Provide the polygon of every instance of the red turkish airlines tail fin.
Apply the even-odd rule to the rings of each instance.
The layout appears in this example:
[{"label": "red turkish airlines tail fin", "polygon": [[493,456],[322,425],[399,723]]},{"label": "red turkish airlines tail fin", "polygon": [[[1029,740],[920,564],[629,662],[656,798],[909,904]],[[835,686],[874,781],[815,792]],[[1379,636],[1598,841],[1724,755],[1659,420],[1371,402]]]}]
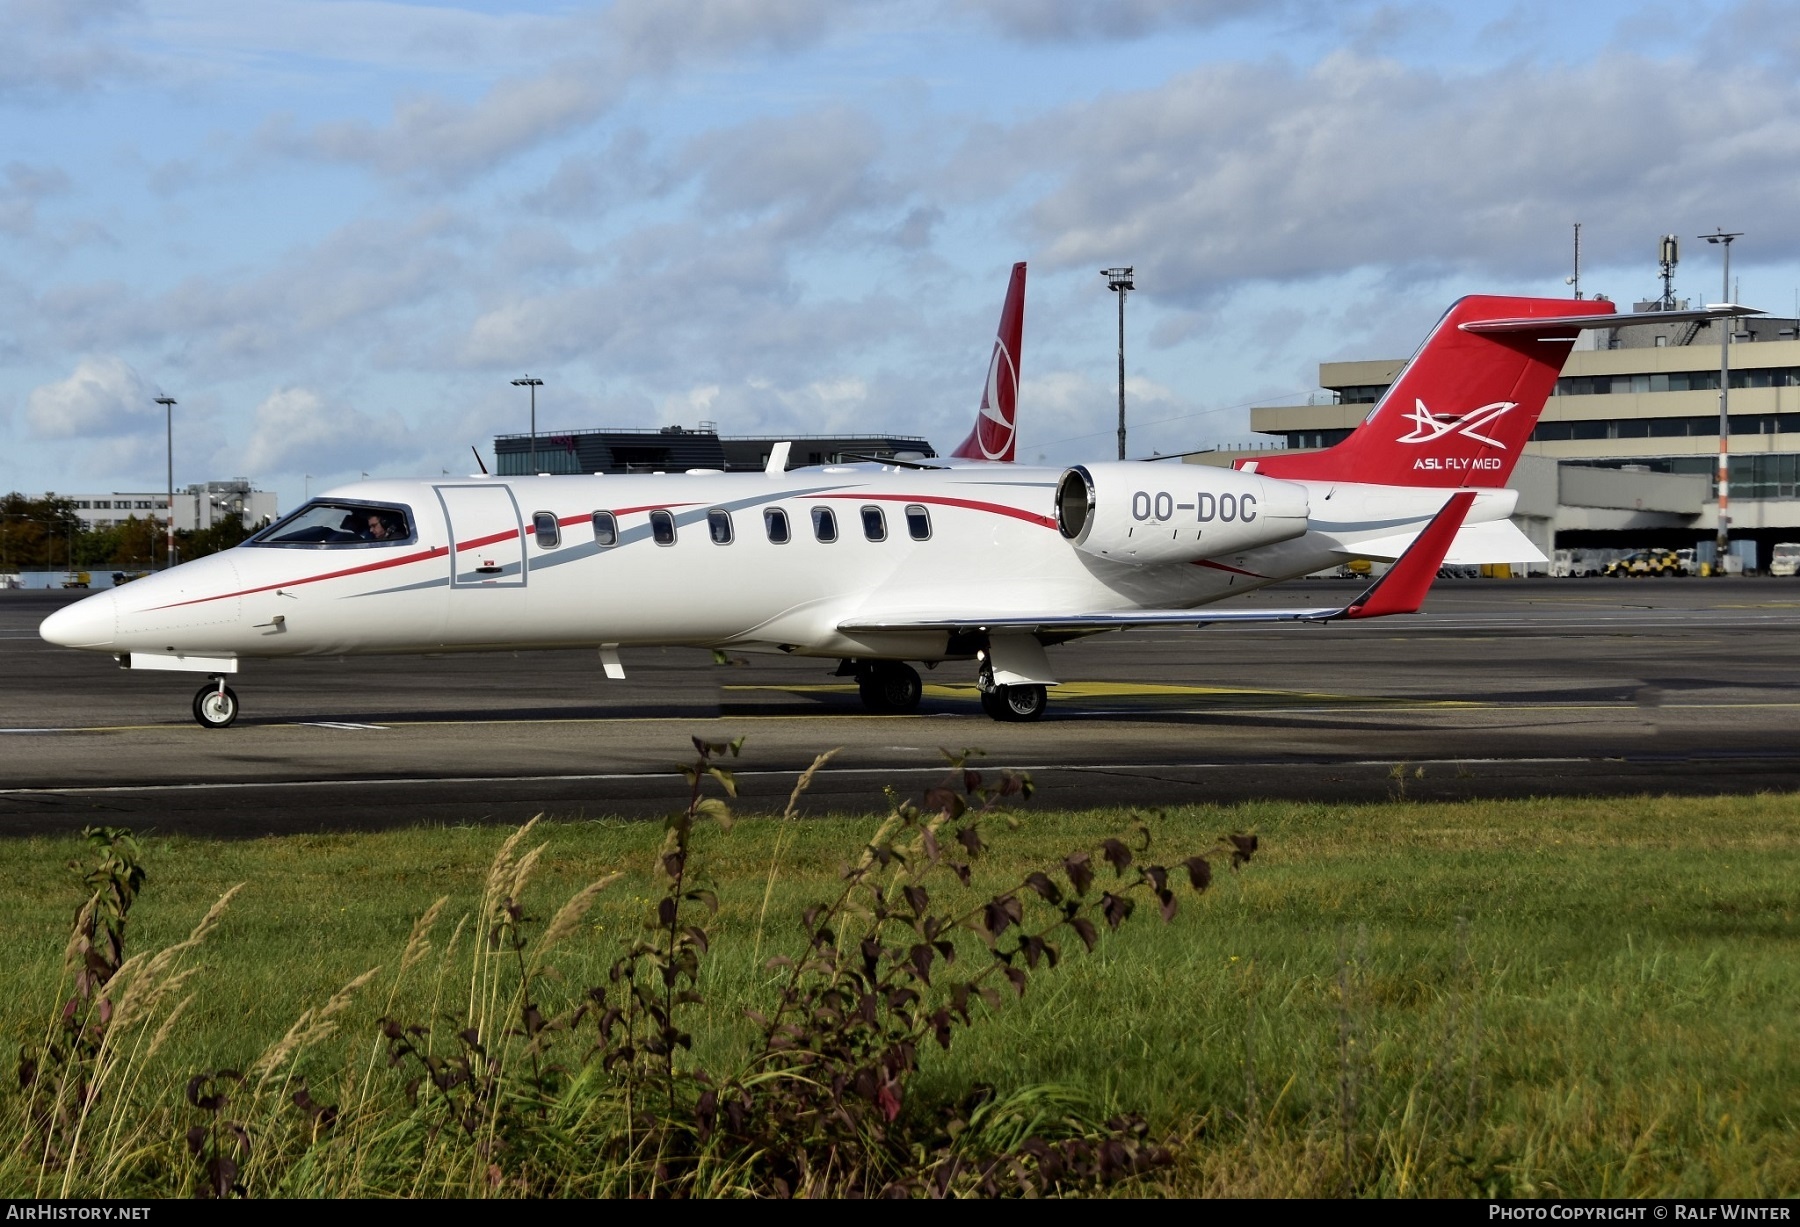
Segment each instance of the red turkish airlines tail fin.
[{"label": "red turkish airlines tail fin", "polygon": [[[1475,296],[1461,298],[1449,309],[1365,420],[1345,440],[1323,451],[1240,460],[1239,466],[1272,477],[1431,487],[1504,487],[1551,393],[1576,336],[1583,328],[1613,326],[1611,301]],[[1673,319],[1676,313],[1660,313],[1658,319]]]},{"label": "red turkish airlines tail fin", "polygon": [[1016,421],[1026,276],[1026,263],[1020,262],[1013,266],[977,417],[969,436],[951,453],[953,457],[976,460],[1010,462],[1015,459]]}]

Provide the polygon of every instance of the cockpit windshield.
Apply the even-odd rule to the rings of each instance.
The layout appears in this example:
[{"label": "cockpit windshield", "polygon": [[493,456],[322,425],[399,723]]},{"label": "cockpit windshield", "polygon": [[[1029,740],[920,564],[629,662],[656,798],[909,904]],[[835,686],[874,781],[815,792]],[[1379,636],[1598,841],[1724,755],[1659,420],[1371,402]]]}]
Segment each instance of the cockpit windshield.
[{"label": "cockpit windshield", "polygon": [[246,545],[298,548],[340,548],[407,544],[417,540],[410,509],[403,506],[357,502],[316,500],[307,504],[250,539]]}]

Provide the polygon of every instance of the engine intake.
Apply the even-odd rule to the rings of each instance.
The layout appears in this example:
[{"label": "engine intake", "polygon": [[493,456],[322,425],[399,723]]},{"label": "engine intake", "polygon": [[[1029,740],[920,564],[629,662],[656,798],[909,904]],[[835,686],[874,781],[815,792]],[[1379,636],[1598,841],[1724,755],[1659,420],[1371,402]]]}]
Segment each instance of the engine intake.
[{"label": "engine intake", "polygon": [[1060,533],[1083,552],[1114,561],[1147,564],[1192,561],[1250,549],[1298,537],[1307,531],[1309,506],[1304,486],[1234,470],[1198,466],[1116,462],[1068,468],[1060,480],[1055,497]]}]

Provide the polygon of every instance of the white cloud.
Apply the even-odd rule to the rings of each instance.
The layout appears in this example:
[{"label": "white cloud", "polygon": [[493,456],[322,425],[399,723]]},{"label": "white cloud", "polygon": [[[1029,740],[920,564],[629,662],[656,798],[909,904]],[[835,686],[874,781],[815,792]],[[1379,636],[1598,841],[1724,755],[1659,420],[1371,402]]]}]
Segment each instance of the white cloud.
[{"label": "white cloud", "polygon": [[334,473],[373,469],[413,449],[412,433],[397,412],[374,416],[346,404],[328,401],[310,389],[295,387],[273,392],[254,409],[250,439],[241,454],[243,470],[253,473]]},{"label": "white cloud", "polygon": [[0,183],[0,232],[19,237],[31,237],[38,229],[38,205],[47,197],[66,192],[70,186],[68,176],[58,168],[51,166],[35,166],[15,161],[5,167],[4,181]]},{"label": "white cloud", "polygon": [[730,56],[745,51],[776,51],[791,52],[822,37],[834,23],[844,23],[857,9],[873,7],[865,1],[847,3],[843,0],[618,0],[602,16],[599,27],[604,44],[613,51],[624,70],[665,72],[700,57]]},{"label": "white cloud", "polygon": [[118,44],[116,24],[137,11],[136,0],[0,0],[0,29],[6,32],[5,54],[0,54],[0,97],[10,94],[44,95],[85,90],[137,67],[137,59]]},{"label": "white cloud", "polygon": [[800,114],[766,118],[714,130],[693,142],[682,159],[689,170],[699,174],[703,183],[702,203],[709,214],[775,218],[779,232],[814,235],[848,216],[895,199],[895,189],[880,182],[872,167],[882,151],[882,133],[871,116],[852,107],[833,106]]},{"label": "white cloud", "polygon": [[826,0],[618,0],[595,17],[570,23],[558,58],[545,69],[506,77],[472,103],[433,93],[417,93],[400,100],[384,123],[355,120],[329,121],[304,129],[286,114],[265,121],[258,138],[263,149],[361,165],[384,175],[430,183],[458,184],[492,170],[506,160],[588,125],[610,109],[636,79],[668,73],[692,61],[762,50],[791,51],[819,39],[853,7]]},{"label": "white cloud", "polygon": [[264,124],[258,139],[264,148],[362,165],[383,175],[439,182],[457,182],[485,172],[511,156],[592,121],[615,100],[621,83],[594,63],[563,62],[538,75],[503,79],[475,103],[463,103],[432,94],[415,94],[398,102],[386,124],[347,120],[322,123],[305,132],[297,132],[291,117],[277,117]]},{"label": "white cloud", "polygon": [[967,6],[987,16],[1003,33],[1027,42],[1071,41],[1094,38],[1111,39],[1136,38],[1166,28],[1185,26],[1205,28],[1244,18],[1279,18],[1298,9],[1319,6],[1266,0],[965,0]]},{"label": "white cloud", "polygon": [[93,438],[138,433],[163,422],[163,410],[153,402],[157,392],[126,361],[113,355],[82,359],[67,379],[35,388],[27,397],[26,424],[32,436],[42,439]]},{"label": "white cloud", "polygon": [[1277,64],[1211,66],[1153,88],[1102,99],[981,138],[961,157],[962,165],[1030,162],[1057,173],[1055,185],[1030,205],[1029,216],[1051,268],[1128,261],[1138,266],[1140,290],[1191,302],[1220,286],[1256,278],[1297,279],[1376,265],[1406,275],[1457,269],[1492,276],[1546,275],[1564,262],[1568,223],[1584,219],[1592,259],[1624,258],[1658,232],[1726,222],[1764,234],[1769,256],[1800,252],[1800,233],[1787,223],[1800,188],[1800,90],[1791,79],[1751,66],[1720,84],[1709,67],[1614,54],[1587,64],[1453,76],[1338,53],[1305,71]]}]

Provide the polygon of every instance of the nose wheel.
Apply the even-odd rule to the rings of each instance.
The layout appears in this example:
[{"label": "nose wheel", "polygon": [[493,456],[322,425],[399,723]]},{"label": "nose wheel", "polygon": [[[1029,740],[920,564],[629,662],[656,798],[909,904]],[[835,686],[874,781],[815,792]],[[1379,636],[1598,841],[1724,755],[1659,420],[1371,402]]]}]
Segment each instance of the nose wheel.
[{"label": "nose wheel", "polygon": [[239,708],[237,696],[224,682],[223,678],[217,678],[196,693],[193,704],[193,711],[196,721],[203,727],[210,729],[223,729],[234,723],[238,715]]}]

